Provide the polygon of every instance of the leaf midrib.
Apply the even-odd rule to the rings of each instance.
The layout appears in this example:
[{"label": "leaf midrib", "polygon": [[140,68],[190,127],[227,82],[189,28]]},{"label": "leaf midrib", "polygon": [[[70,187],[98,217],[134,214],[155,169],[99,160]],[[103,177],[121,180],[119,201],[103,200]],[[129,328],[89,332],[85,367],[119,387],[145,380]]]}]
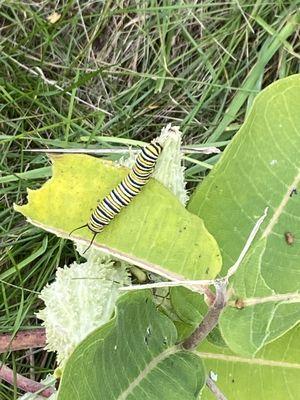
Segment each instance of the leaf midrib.
[{"label": "leaf midrib", "polygon": [[265,238],[269,236],[277,222],[278,222],[279,218],[283,212],[290,198],[290,194],[295,187],[297,187],[300,182],[300,171],[298,168],[298,172],[294,179],[294,180],[290,186],[288,187],[286,192],[281,202],[273,214],[273,215],[265,229],[262,235],[262,238]]},{"label": "leaf midrib", "polygon": [[276,367],[283,368],[300,369],[300,363],[294,363],[282,361],[277,361],[268,359],[256,358],[248,358],[237,356],[228,355],[216,353],[202,352],[195,352],[200,358],[205,359],[212,359],[220,361],[236,363],[236,362],[241,363],[254,365],[258,365],[266,367]]},{"label": "leaf midrib", "polygon": [[118,397],[117,400],[126,400],[130,393],[134,392],[133,391],[140,383],[152,370],[156,368],[156,366],[167,358],[171,355],[175,354],[180,351],[183,351],[178,346],[174,346],[170,348],[161,353],[156,357],[151,360],[147,365],[140,373],[130,384]]}]

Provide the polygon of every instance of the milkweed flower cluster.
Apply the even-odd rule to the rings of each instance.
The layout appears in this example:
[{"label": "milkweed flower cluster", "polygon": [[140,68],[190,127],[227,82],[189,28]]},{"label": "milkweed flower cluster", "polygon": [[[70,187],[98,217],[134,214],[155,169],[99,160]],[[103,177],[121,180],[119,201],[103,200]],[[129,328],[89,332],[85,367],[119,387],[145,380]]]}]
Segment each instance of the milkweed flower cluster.
[{"label": "milkweed flower cluster", "polygon": [[57,352],[57,362],[61,367],[75,348],[89,333],[109,321],[113,313],[116,301],[120,293],[118,289],[120,285],[129,284],[128,274],[125,267],[119,261],[117,265],[113,260],[108,260],[98,255],[98,257],[94,256],[89,259],[84,263],[78,264],[76,263],[57,269],[55,281],[42,290],[40,297],[44,302],[46,307],[42,310],[38,312],[37,317],[43,321],[43,325],[46,329],[47,345],[46,349]]},{"label": "milkweed flower cluster", "polygon": [[160,157],[158,158],[155,170],[152,177],[159,181],[173,193],[184,206],[186,205],[188,198],[184,173],[185,169],[183,165],[183,154],[181,150],[182,140],[182,134],[177,126],[172,127],[170,123],[164,128],[163,128],[160,136],[158,139],[163,147],[163,151]]}]

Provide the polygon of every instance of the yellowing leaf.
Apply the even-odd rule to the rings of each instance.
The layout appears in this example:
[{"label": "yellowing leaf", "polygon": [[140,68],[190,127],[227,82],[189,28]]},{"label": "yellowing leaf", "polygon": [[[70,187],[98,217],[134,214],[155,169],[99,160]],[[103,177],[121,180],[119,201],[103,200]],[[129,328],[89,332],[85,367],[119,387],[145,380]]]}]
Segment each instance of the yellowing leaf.
[{"label": "yellowing leaf", "polygon": [[[151,179],[138,196],[134,198],[130,205],[121,211],[95,240],[95,246],[104,251],[115,256],[170,278],[184,278],[193,279],[214,278],[221,269],[221,259],[218,247],[214,239],[206,229],[201,219],[187,211],[172,193],[156,180]],[[23,206],[15,206],[17,210],[27,217],[30,222],[61,237],[69,238],[69,232],[78,227],[87,223],[91,214],[97,203],[115,187],[128,173],[128,169],[121,167],[116,167],[113,163],[85,155],[61,155],[53,157],[53,177],[40,189],[33,191],[28,191],[28,204]],[[89,244],[92,234],[87,227],[73,233],[73,238]]]}]

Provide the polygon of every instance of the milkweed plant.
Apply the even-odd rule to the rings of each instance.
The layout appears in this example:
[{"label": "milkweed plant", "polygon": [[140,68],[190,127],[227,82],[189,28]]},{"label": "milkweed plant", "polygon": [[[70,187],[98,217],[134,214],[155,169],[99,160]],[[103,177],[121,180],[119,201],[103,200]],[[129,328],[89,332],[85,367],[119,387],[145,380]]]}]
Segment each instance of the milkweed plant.
[{"label": "milkweed plant", "polygon": [[[58,367],[53,375],[60,376],[65,365],[71,353],[88,334],[106,323],[110,320],[113,314],[116,302],[121,293],[118,289],[121,286],[130,285],[130,278],[128,272],[131,265],[123,261],[117,260],[112,256],[105,254],[93,247],[86,251],[86,246],[75,240],[77,252],[87,260],[82,263],[73,263],[57,269],[54,282],[45,286],[39,296],[46,306],[37,313],[37,317],[41,320],[46,332],[47,344],[46,349],[56,353]],[[158,160],[152,177],[159,181],[175,195],[184,206],[188,199],[184,176],[183,157],[181,150],[182,135],[178,127],[169,124],[162,130],[159,140],[163,147],[162,153]],[[129,153],[129,157],[120,159],[118,164],[131,168],[134,163],[135,157]],[[26,394],[20,400],[38,399],[32,394]],[[56,399],[56,392],[49,398],[52,400]]]}]

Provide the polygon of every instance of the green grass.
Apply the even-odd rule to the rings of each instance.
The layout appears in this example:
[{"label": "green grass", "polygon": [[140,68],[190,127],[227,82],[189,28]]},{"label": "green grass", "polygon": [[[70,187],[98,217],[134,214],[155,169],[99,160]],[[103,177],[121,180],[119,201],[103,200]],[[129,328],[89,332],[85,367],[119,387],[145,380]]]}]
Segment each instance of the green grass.
[{"label": "green grass", "polygon": [[[1,225],[0,236],[0,332],[14,332],[39,325],[34,313],[42,306],[36,295],[53,277],[56,268],[74,260],[76,254],[71,242],[62,240],[28,225],[13,209],[13,203],[26,202],[26,187],[36,188],[50,176],[50,166],[45,156],[23,151],[31,148],[58,147],[62,148],[91,146],[108,147],[137,140],[147,141],[156,136],[167,123],[179,125],[184,134],[184,144],[218,143],[223,150],[239,128],[257,93],[274,80],[299,72],[299,32],[293,19],[300,5],[300,1],[273,1],[255,0],[185,2],[157,1],[107,1],[102,5],[98,2],[72,0],[59,3],[56,11],[62,14],[61,19],[53,26],[45,19],[54,9],[56,2],[0,1],[0,143],[1,147],[0,158]],[[199,156],[191,155],[186,162],[186,174],[190,189],[204,177],[220,156]],[[54,356],[41,351],[36,351],[31,369],[36,380],[54,367]],[[2,355],[2,359],[18,372],[30,376],[30,363],[24,352]],[[17,399],[17,389],[2,382],[0,386],[0,399]]]}]

